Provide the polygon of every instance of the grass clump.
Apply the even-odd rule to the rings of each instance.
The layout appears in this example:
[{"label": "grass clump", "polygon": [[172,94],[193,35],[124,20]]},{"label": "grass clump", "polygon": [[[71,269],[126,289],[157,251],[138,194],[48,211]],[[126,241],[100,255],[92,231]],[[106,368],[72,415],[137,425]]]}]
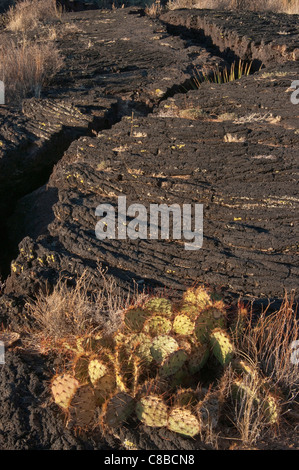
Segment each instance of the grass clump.
[{"label": "grass clump", "polygon": [[48,84],[55,74],[62,68],[63,62],[62,56],[54,43],[42,41],[31,41],[24,39],[21,43],[16,43],[12,40],[6,39],[1,42],[0,47],[0,78],[5,83],[6,103],[13,104],[18,103],[27,96],[34,96],[39,98],[43,87]]},{"label": "grass clump", "polygon": [[11,6],[5,16],[7,30],[18,32],[27,32],[38,27],[42,23],[50,20],[61,19],[61,9],[57,8],[56,0],[23,0],[18,2],[13,6]]},{"label": "grass clump", "polygon": [[204,71],[200,71],[197,69],[195,69],[195,73],[193,79],[195,87],[199,88],[203,82],[221,84],[228,83],[242,78],[243,76],[247,76],[250,74],[252,66],[252,62],[245,62],[240,59],[238,63],[234,62],[231,64],[230,68],[226,67],[222,70],[218,65],[212,73],[207,73]]}]

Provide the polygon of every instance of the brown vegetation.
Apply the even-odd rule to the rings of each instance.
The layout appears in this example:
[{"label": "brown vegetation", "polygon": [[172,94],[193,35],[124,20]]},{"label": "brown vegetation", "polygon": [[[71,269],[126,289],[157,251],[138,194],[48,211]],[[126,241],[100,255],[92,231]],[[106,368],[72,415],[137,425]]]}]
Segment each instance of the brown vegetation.
[{"label": "brown vegetation", "polygon": [[299,4],[298,0],[170,0],[168,3],[168,8],[171,9],[192,8],[207,9],[219,9],[232,10],[245,9],[253,11],[265,11],[282,12],[290,14],[299,14]]},{"label": "brown vegetation", "polygon": [[7,29],[16,32],[20,31],[23,32],[34,29],[42,22],[55,19],[59,19],[61,16],[61,11],[57,8],[55,0],[24,0],[17,2],[15,6],[10,7],[6,15],[6,19]]},{"label": "brown vegetation", "polygon": [[17,103],[27,96],[35,96],[39,99],[42,87],[48,83],[53,76],[62,66],[63,60],[59,52],[54,43],[42,41],[40,42],[30,41],[25,39],[17,45],[14,41],[6,39],[1,41],[0,50],[0,76],[5,84],[6,99],[6,103]]}]

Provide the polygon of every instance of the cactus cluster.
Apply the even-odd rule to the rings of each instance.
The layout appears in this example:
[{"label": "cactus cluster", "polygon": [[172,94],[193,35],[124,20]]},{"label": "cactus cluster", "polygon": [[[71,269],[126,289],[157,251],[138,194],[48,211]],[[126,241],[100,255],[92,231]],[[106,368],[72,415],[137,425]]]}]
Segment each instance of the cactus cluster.
[{"label": "cactus cluster", "polygon": [[[153,298],[140,307],[130,308],[124,313],[122,328],[109,336],[100,335],[79,339],[75,347],[70,348],[74,357],[67,373],[54,377],[52,384],[52,393],[54,400],[71,418],[74,425],[81,427],[87,426],[97,419],[102,428],[114,428],[126,422],[134,416],[147,426],[154,427],[164,427],[183,436],[195,437],[209,423],[217,424],[222,398],[219,393],[207,391],[203,398],[198,391],[199,378],[198,374],[210,358],[221,368],[233,363],[235,351],[233,342],[227,328],[225,305],[220,299],[214,297],[201,286],[187,291],[180,303],[173,303],[164,298]],[[269,397],[268,404],[264,410],[272,424],[276,419],[275,398]],[[237,396],[241,388],[236,381],[235,385]]]}]

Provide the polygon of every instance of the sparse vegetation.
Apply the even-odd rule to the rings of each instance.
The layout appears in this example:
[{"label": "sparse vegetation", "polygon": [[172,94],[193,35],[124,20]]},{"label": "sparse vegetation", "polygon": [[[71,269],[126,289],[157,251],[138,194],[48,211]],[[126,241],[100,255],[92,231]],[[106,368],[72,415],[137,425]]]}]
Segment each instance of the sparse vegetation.
[{"label": "sparse vegetation", "polygon": [[25,39],[19,43],[16,44],[13,40],[3,39],[0,45],[0,78],[5,82],[6,102],[11,104],[18,103],[27,96],[35,96],[39,99],[42,87],[48,83],[55,74],[62,67],[63,61],[62,57],[54,43],[42,41],[38,42]]},{"label": "sparse vegetation", "polygon": [[193,8],[206,9],[240,10],[263,11],[283,12],[290,14],[299,14],[299,9],[298,0],[169,0],[167,5],[169,9]]},{"label": "sparse vegetation", "polygon": [[6,28],[15,32],[23,32],[23,33],[36,28],[43,22],[61,18],[61,11],[56,4],[56,0],[23,0],[16,3],[16,5],[11,7],[6,14]]},{"label": "sparse vegetation", "polygon": [[226,67],[223,69],[217,66],[215,70],[211,73],[206,73],[204,70],[200,71],[197,69],[195,69],[195,73],[193,79],[196,87],[199,88],[202,83],[206,82],[222,84],[234,81],[250,74],[252,66],[252,62],[245,62],[240,59],[238,63],[234,62],[232,63],[230,68]]},{"label": "sparse vegetation", "polygon": [[[298,338],[298,325],[293,307],[293,298],[286,297],[283,305],[277,312],[267,315],[267,309],[255,322],[251,312],[241,304],[233,317],[228,318],[226,306],[219,297],[202,286],[188,290],[181,301],[172,302],[165,298],[142,296],[132,305],[117,293],[115,285],[104,276],[106,284],[100,299],[88,296],[89,287],[86,276],[80,277],[77,287],[70,289],[61,281],[49,295],[40,294],[35,303],[30,304],[30,313],[36,321],[35,342],[43,345],[44,351],[55,350],[67,359],[68,364],[52,378],[51,388],[53,399],[66,414],[69,424],[81,428],[97,425],[105,432],[110,432],[134,418],[153,428],[165,427],[185,437],[199,437],[217,448],[221,430],[220,420],[232,422],[244,447],[254,446],[269,430],[278,427],[286,404],[291,405],[299,391],[298,375],[291,361],[291,342]],[[102,319],[104,306],[108,307],[105,324]]]},{"label": "sparse vegetation", "polygon": [[3,15],[6,31],[11,31],[17,33],[13,40],[9,33],[3,32],[1,37],[0,50],[0,79],[5,82],[6,104],[19,104],[24,97],[31,96],[40,97],[41,90],[61,68],[63,63],[62,57],[56,46],[55,42],[57,35],[53,20],[58,20],[61,16],[61,11],[57,6],[55,0],[23,0],[18,2],[13,6]]},{"label": "sparse vegetation", "polygon": [[[49,292],[45,295],[39,295],[36,300],[27,304],[28,310],[34,324],[34,341],[45,349],[60,347],[61,342],[67,342],[72,343],[79,337],[90,335],[96,330],[102,327],[104,321],[106,332],[110,333],[119,327],[121,320],[121,313],[129,304],[129,298],[121,294],[120,290],[112,280],[99,267],[99,273],[103,282],[103,287],[99,293],[92,293],[90,290],[90,277],[85,273],[79,277],[75,287],[71,289],[67,282],[60,279],[51,292]],[[140,299],[135,299],[135,303],[139,303]]]},{"label": "sparse vegetation", "polygon": [[162,12],[163,8],[160,0],[156,0],[149,6],[147,5],[145,9],[145,13],[151,17],[155,18],[159,16]]}]

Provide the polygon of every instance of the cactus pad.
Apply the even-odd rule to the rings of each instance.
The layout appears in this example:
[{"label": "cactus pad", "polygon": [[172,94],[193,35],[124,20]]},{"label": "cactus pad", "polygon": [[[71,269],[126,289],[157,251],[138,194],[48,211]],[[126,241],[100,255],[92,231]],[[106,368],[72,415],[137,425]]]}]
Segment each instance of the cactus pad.
[{"label": "cactus pad", "polygon": [[218,424],[220,413],[221,407],[220,394],[215,392],[213,393],[208,392],[204,398],[197,406],[197,415],[203,427],[210,429],[215,429]]},{"label": "cactus pad", "polygon": [[87,385],[78,388],[71,402],[70,407],[70,415],[73,422],[75,426],[82,427],[88,426],[92,420],[94,416],[96,405],[96,401],[92,387]]},{"label": "cactus pad", "polygon": [[184,295],[183,298],[185,302],[195,305],[200,309],[206,308],[208,306],[212,304],[212,301],[210,296],[207,290],[202,286],[201,286],[197,288],[192,288],[187,290]]},{"label": "cactus pad", "polygon": [[273,394],[272,393],[268,393],[267,397],[264,399],[263,404],[263,410],[267,423],[271,425],[274,425],[278,423],[280,415],[280,406],[279,399]]},{"label": "cactus pad", "polygon": [[210,332],[216,328],[225,328],[226,324],[226,320],[224,312],[221,310],[213,307],[209,307],[201,311],[195,323],[195,334],[199,342],[202,343],[208,340]]},{"label": "cactus pad", "polygon": [[56,404],[60,406],[60,407],[64,409],[68,409],[70,405],[71,401],[77,390],[80,384],[77,380],[68,374],[63,374],[65,375],[58,376],[53,380],[51,390],[52,388],[52,393]]},{"label": "cactus pad", "polygon": [[141,398],[136,407],[136,412],[138,419],[148,426],[153,427],[162,427],[167,425],[168,409],[166,405],[161,398],[155,395],[148,395],[148,396]]},{"label": "cactus pad", "polygon": [[178,390],[176,393],[174,401],[176,407],[186,407],[195,406],[197,403],[197,395],[195,391],[191,388],[187,389],[181,388],[183,389]]},{"label": "cactus pad", "polygon": [[149,300],[144,307],[147,311],[153,314],[159,314],[169,318],[172,316],[172,307],[171,303],[168,299],[162,298],[156,298]]},{"label": "cactus pad", "polygon": [[242,359],[238,359],[233,360],[232,364],[235,370],[244,374],[247,375],[251,376],[253,378],[258,379],[259,375],[259,371],[258,371],[257,367]]},{"label": "cactus pad", "polygon": [[177,372],[182,368],[188,357],[186,352],[182,349],[179,349],[170,354],[166,358],[161,365],[159,369],[159,374],[163,377],[168,377],[175,374]]},{"label": "cactus pad", "polygon": [[172,324],[170,320],[160,315],[156,315],[148,319],[144,326],[144,331],[148,333],[153,336],[159,336],[157,335],[167,334],[171,331],[172,327]]},{"label": "cactus pad", "polygon": [[154,360],[151,354],[151,349],[152,341],[151,337],[143,333],[138,334],[133,334],[129,339],[126,345],[126,350],[129,355],[137,355],[144,363],[149,364]]},{"label": "cactus pad", "polygon": [[187,315],[190,320],[195,321],[198,316],[200,312],[200,309],[195,305],[188,303],[184,303],[181,307],[179,313]]},{"label": "cactus pad", "polygon": [[168,422],[168,426],[167,424],[168,429],[184,436],[193,437],[197,435],[200,431],[200,424],[197,418],[192,413],[188,408],[180,407],[173,409],[169,415]]},{"label": "cactus pad", "polygon": [[178,350],[179,346],[176,340],[170,336],[166,335],[161,335],[153,339],[151,348],[150,348],[152,356],[156,362],[161,363],[172,353]]},{"label": "cactus pad", "polygon": [[229,336],[226,331],[218,328],[213,330],[211,334],[211,339],[212,351],[214,355],[219,362],[223,366],[227,365],[232,359],[234,354],[234,346]]},{"label": "cactus pad", "polygon": [[97,381],[94,387],[95,393],[96,398],[98,403],[102,403],[107,397],[115,391],[116,385],[116,379],[114,374],[109,373]]},{"label": "cactus pad", "polygon": [[170,382],[170,387],[176,390],[177,388],[181,386],[185,387],[189,387],[191,384],[192,379],[188,370],[184,365],[182,369],[178,370],[175,374],[170,377],[171,381]]},{"label": "cactus pad", "polygon": [[74,365],[73,370],[75,378],[82,384],[88,383],[89,379],[88,367],[89,363],[89,357],[85,355],[79,355],[76,359]]},{"label": "cactus pad", "polygon": [[192,335],[194,331],[195,325],[195,323],[189,318],[187,314],[180,314],[175,317],[173,324],[173,329],[176,334],[186,336]]},{"label": "cactus pad", "polygon": [[134,309],[129,309],[125,314],[124,322],[128,329],[135,332],[140,332],[142,329],[147,316],[146,312],[140,308],[132,308]]},{"label": "cactus pad", "polygon": [[104,419],[108,426],[112,427],[116,427],[120,425],[126,421],[133,412],[135,407],[135,403],[132,397],[126,393],[120,392],[112,397],[106,404],[105,417]]},{"label": "cactus pad", "polygon": [[188,368],[191,374],[195,374],[199,372],[205,365],[209,358],[210,353],[209,350],[206,345],[199,345],[199,346],[193,349],[192,350],[188,363]]},{"label": "cactus pad", "polygon": [[258,405],[261,401],[257,388],[253,386],[254,385],[250,383],[246,383],[246,381],[241,378],[236,378],[233,383],[231,389],[232,393],[232,397],[236,400],[241,401],[245,399],[247,399],[252,400],[253,404]]},{"label": "cactus pad", "polygon": [[88,371],[91,383],[94,385],[103,377],[108,373],[108,366],[98,359],[94,359],[89,362],[88,367]]}]

